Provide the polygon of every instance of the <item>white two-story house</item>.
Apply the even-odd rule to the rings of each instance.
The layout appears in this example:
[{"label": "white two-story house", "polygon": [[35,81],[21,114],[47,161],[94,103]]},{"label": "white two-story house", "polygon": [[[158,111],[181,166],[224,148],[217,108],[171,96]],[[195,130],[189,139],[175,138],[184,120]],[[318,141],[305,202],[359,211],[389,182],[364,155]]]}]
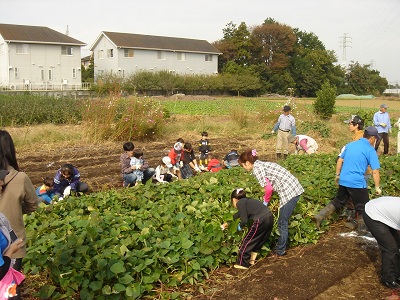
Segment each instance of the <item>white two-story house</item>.
[{"label": "white two-story house", "polygon": [[4,89],[19,90],[44,90],[73,89],[81,85],[81,47],[86,45],[86,44],[69,36],[46,27],[21,25],[4,24],[0,24],[0,88]]},{"label": "white two-story house", "polygon": [[95,79],[101,74],[105,72],[111,72],[125,76],[141,71],[153,71],[155,72],[164,70],[178,74],[202,74],[209,75],[218,73],[218,56],[222,53],[208,42],[204,40],[171,37],[167,37],[115,32],[107,32],[103,31],[96,40],[90,49],[94,55],[94,73]]}]

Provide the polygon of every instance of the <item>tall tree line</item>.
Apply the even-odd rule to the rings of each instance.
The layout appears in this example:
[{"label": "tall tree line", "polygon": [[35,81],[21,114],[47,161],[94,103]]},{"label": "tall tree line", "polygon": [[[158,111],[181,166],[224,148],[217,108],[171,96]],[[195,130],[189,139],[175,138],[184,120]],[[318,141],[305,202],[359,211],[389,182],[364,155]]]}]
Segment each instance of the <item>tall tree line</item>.
[{"label": "tall tree line", "polygon": [[243,22],[237,25],[230,21],[223,30],[223,38],[213,43],[223,54],[219,58],[219,72],[223,74],[245,75],[257,78],[261,83],[258,93],[274,93],[285,94],[292,91],[295,96],[315,97],[317,92],[326,81],[335,86],[338,93],[363,94],[381,95],[388,85],[387,80],[379,75],[379,71],[371,69],[370,65],[361,65],[357,62],[352,62],[350,66],[346,69],[337,64],[337,58],[334,51],[326,49],[324,45],[315,34],[303,31],[278,22],[271,18],[267,18],[263,24],[250,28]]}]

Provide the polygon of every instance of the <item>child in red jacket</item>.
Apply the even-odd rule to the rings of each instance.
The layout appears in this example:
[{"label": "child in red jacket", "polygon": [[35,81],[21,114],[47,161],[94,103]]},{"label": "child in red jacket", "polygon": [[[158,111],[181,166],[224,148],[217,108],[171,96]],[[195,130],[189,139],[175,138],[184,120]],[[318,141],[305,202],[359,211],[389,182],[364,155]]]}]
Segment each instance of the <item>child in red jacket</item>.
[{"label": "child in red jacket", "polygon": [[208,171],[213,172],[217,172],[221,170],[222,169],[222,165],[221,163],[215,155],[213,155],[211,159],[208,163],[207,168]]}]

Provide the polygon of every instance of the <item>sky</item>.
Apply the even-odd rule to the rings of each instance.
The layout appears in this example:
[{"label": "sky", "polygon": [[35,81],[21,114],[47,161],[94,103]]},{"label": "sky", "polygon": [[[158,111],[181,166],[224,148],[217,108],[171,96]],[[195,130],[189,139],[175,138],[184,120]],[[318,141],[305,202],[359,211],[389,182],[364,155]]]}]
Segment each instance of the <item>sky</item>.
[{"label": "sky", "polygon": [[65,34],[68,26],[70,36],[87,44],[81,53],[88,56],[90,48],[102,31],[110,31],[206,40],[211,43],[223,37],[223,30],[230,21],[237,25],[244,21],[248,27],[260,25],[268,18],[273,18],[278,22],[303,31],[314,33],[324,44],[326,49],[335,51],[339,63],[357,62],[363,65],[369,64],[392,84],[400,83],[400,0],[249,0],[245,1],[233,0],[204,0],[200,1],[180,0],[148,0],[144,1],[126,0],[109,1],[93,0],[71,0],[67,1],[53,0],[0,0],[0,23],[24,25],[44,26]]}]

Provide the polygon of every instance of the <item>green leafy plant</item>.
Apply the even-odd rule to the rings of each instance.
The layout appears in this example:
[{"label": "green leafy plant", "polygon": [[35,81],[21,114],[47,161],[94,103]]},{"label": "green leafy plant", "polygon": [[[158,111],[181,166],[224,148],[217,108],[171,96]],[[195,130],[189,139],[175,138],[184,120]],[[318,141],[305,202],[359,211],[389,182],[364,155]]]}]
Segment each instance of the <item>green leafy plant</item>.
[{"label": "green leafy plant", "polygon": [[320,90],[316,92],[317,96],[317,98],[313,104],[315,112],[322,118],[325,119],[330,119],[332,116],[334,112],[335,106],[336,92],[336,88],[335,86],[331,86],[327,80],[322,86]]}]

